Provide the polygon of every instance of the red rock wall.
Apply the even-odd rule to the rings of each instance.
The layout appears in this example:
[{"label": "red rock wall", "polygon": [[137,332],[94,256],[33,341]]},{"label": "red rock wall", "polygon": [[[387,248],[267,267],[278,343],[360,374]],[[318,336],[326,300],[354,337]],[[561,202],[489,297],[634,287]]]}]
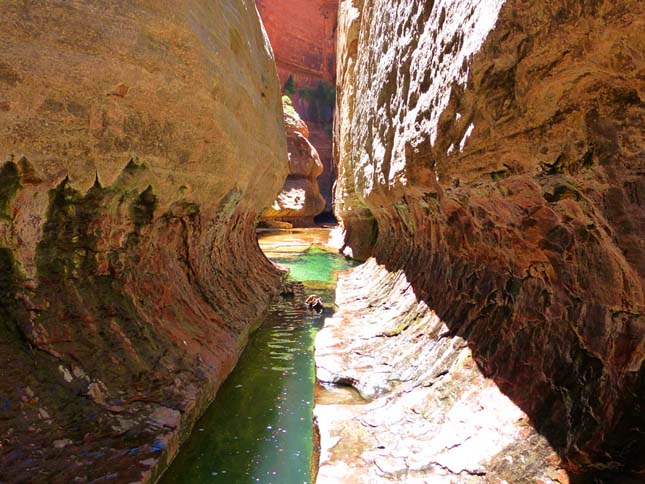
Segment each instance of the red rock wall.
[{"label": "red rock wall", "polygon": [[155,480],[236,362],[251,329],[258,322],[281,278],[259,249],[254,230],[257,214],[274,199],[288,170],[278,77],[253,3],[248,0],[175,0],[115,2],[75,2],[50,0],[34,3],[0,2],[0,246],[0,482],[134,482]]},{"label": "red rock wall", "polygon": [[278,2],[267,0],[255,0],[275,54],[279,76],[283,86],[291,75],[299,88],[314,88],[322,80],[333,83],[335,78],[335,34],[338,0],[283,0]]},{"label": "red rock wall", "polygon": [[[285,0],[278,2],[267,0],[255,0],[275,54],[282,87],[289,77],[293,77],[297,89],[315,89],[321,81],[335,85],[336,69],[336,35],[338,0]],[[327,202],[327,210],[331,211],[333,186],[335,179],[335,172],[332,161],[332,143],[331,128],[333,116],[333,101],[320,112],[313,106],[311,100],[305,99],[296,92],[291,95],[294,106],[305,122],[309,124],[311,135],[310,140],[318,152],[324,167],[324,171],[318,181],[321,191]]]},{"label": "red rock wall", "polygon": [[320,214],[325,208],[325,201],[320,192],[319,184],[317,180],[323,171],[323,166],[317,151],[309,140],[310,132],[308,127],[293,108],[291,101],[287,96],[283,96],[283,101],[285,128],[287,135],[287,147],[289,159],[289,174],[280,193],[272,206],[263,211],[262,219],[270,225],[272,221],[284,222],[297,226],[310,226],[314,224],[314,217]]},{"label": "red rock wall", "polygon": [[358,258],[373,255],[391,270],[403,269],[418,296],[446,322],[451,337],[465,338],[481,370],[530,416],[533,425],[557,449],[570,472],[594,472],[599,469],[642,471],[645,384],[644,249],[645,207],[643,203],[645,73],[645,6],[639,1],[552,2],[500,1],[434,1],[346,0],[341,3],[336,141],[339,174],[336,207],[346,226],[348,246]]}]

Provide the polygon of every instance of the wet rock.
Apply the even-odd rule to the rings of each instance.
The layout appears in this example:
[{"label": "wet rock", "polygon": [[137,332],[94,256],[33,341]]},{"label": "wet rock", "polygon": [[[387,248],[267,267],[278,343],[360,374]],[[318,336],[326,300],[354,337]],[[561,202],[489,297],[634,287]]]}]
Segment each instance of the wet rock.
[{"label": "wet rock", "polygon": [[88,385],[87,394],[93,401],[100,405],[104,405],[106,403],[108,396],[108,392],[106,386],[100,381],[93,382]]},{"label": "wet rock", "polygon": [[294,283],[286,283],[282,288],[280,294],[283,298],[290,299],[294,298],[297,291],[297,285]]},{"label": "wet rock", "polygon": [[71,383],[73,379],[72,373],[66,368],[65,368],[61,365],[58,366],[59,370],[62,374],[65,381],[69,383]]},{"label": "wet rock", "polygon": [[72,444],[72,441],[69,439],[58,439],[60,440],[55,440],[53,443],[54,448],[61,449],[66,447]]},{"label": "wet rock", "polygon": [[324,305],[321,297],[320,297],[316,295],[311,295],[306,298],[305,303],[308,309],[318,312],[320,312],[324,309]]},{"label": "wet rock", "polygon": [[[526,413],[535,429],[546,438],[571,474],[626,470],[643,473],[643,426],[645,313],[643,232],[645,212],[641,196],[645,141],[642,117],[645,96],[643,52],[644,3],[636,1],[607,2],[433,1],[344,0],[340,4],[336,146],[339,175],[335,207],[345,226],[345,252],[363,260],[372,255],[393,273],[402,270],[418,298],[445,323],[446,342],[460,336],[484,376]],[[361,378],[357,385],[367,395],[394,391],[399,374],[388,380]],[[405,333],[406,320],[393,319],[391,327],[365,323],[364,333],[381,332],[383,342]],[[387,375],[389,365],[372,363],[374,352],[346,355]]]},{"label": "wet rock", "polygon": [[165,407],[160,407],[155,409],[149,417],[149,421],[154,425],[160,427],[166,427],[172,429],[178,428],[181,418],[181,412],[177,411],[177,410]]}]

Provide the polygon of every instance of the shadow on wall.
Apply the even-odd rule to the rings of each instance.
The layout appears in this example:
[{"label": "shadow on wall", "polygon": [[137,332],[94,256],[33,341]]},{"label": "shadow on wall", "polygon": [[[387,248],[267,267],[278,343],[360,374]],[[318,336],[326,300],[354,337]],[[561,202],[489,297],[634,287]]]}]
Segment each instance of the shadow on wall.
[{"label": "shadow on wall", "polygon": [[[448,326],[451,336],[463,338],[467,343],[484,377],[491,378],[504,393],[529,416],[534,427],[559,454],[569,471],[571,483],[619,483],[644,482],[634,476],[617,472],[623,468],[641,473],[644,440],[642,436],[645,386],[642,372],[628,375],[623,387],[608,389],[603,387],[609,370],[583,347],[575,333],[564,322],[528,321],[530,315],[515,315],[518,303],[508,299],[501,303],[497,295],[507,298],[515,289],[516,280],[472,262],[460,261],[448,262],[450,255],[413,252],[412,246],[395,237],[399,250],[393,248],[394,242],[382,243],[391,235],[381,229],[381,237],[375,248],[376,260],[390,271],[398,271],[403,261],[404,271],[415,292]],[[547,288],[543,285],[538,285],[523,291],[522,300],[540,299]],[[613,408],[617,415],[615,419],[597,417],[596,408]],[[634,314],[631,324],[638,325],[640,316]],[[613,391],[612,398],[602,397]],[[611,470],[603,471],[602,466],[608,466]]]},{"label": "shadow on wall", "polygon": [[[599,4],[566,4],[548,27],[519,25],[514,16],[523,2],[508,2],[480,53],[471,60],[466,90],[454,86],[450,102],[440,117],[436,144],[426,141],[406,151],[406,172],[410,185],[394,195],[384,189],[341,215],[348,231],[347,240],[357,258],[374,257],[391,271],[404,270],[416,293],[448,325],[451,335],[466,339],[482,373],[489,378],[530,417],[536,430],[557,450],[575,482],[642,482],[619,472],[632,472],[645,478],[645,373],[643,366],[645,331],[642,296],[643,267],[642,224],[645,219],[642,198],[643,139],[640,128],[644,104],[638,93],[638,64],[597,73],[586,63],[606,55],[608,65],[631,51],[619,42],[609,47],[601,40],[589,40],[588,51],[578,47],[579,38],[560,27],[580,17],[604,29],[623,15],[626,7],[607,11],[602,19]],[[570,82],[551,112],[544,111],[557,85]],[[524,15],[537,19],[544,5],[536,1]],[[568,42],[578,58],[561,55]],[[563,79],[550,79],[562,71]]]}]

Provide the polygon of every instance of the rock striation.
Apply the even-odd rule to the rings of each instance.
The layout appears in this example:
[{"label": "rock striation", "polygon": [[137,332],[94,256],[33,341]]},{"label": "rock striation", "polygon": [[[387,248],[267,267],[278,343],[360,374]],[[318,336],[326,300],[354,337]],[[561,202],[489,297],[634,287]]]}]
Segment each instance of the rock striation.
[{"label": "rock striation", "polygon": [[295,110],[288,96],[283,96],[284,121],[287,138],[287,145],[289,160],[289,174],[279,195],[270,208],[265,209],[262,215],[262,219],[269,223],[273,221],[285,222],[295,225],[313,225],[313,218],[325,209],[325,200],[321,195],[317,179],[323,171],[323,167],[316,149],[308,140],[309,132],[307,124],[303,121]]},{"label": "rock striation", "polygon": [[[416,297],[439,317],[447,329],[434,337],[465,343],[480,372],[529,417],[531,425],[555,450],[572,479],[580,475],[589,480],[605,473],[643,473],[645,388],[644,245],[645,210],[643,200],[645,157],[645,38],[645,5],[639,1],[529,2],[520,0],[442,1],[343,0],[339,12],[338,91],[335,143],[339,177],[335,204],[346,231],[346,252],[363,259],[373,256],[379,262],[369,267],[403,272]],[[381,316],[398,318],[405,329],[396,337],[403,343],[379,359],[395,358],[413,335],[400,317],[385,310]],[[362,349],[337,341],[339,354],[347,354],[346,369],[356,365]],[[481,384],[468,376],[462,383],[478,392]],[[432,385],[426,398],[439,398],[442,387]],[[386,388],[390,399],[404,398]],[[428,369],[434,363],[423,354]]]},{"label": "rock striation", "polygon": [[334,82],[336,74],[336,53],[335,33],[337,18],[338,0],[285,0],[278,2],[267,0],[255,0],[275,53],[278,72],[282,85],[292,76],[297,86],[303,88],[315,88],[320,81]]},{"label": "rock striation", "polygon": [[318,182],[327,204],[326,211],[331,212],[333,185],[335,181],[335,171],[332,159],[332,130],[334,99],[333,95],[336,73],[336,36],[338,0],[283,0],[279,2],[264,0],[255,0],[275,53],[278,72],[283,87],[291,77],[295,87],[293,92],[286,93],[292,97],[294,107],[309,127],[310,134],[309,139],[318,152],[324,167]]},{"label": "rock striation", "polygon": [[567,483],[567,473],[559,467],[559,458],[546,439],[532,428],[528,416],[499,390],[497,385],[480,371],[466,340],[460,337],[450,337],[450,328],[416,295],[403,270],[391,272],[372,259],[347,274],[340,274],[336,301],[340,310],[325,322],[325,326],[317,336],[315,345],[318,379],[326,384],[352,385],[364,400],[338,399],[335,390],[319,396],[315,411],[315,419],[320,435],[321,454],[317,482],[326,483],[338,482],[369,483],[393,482],[418,483]]},{"label": "rock striation", "polygon": [[263,312],[282,277],[259,251],[254,228],[258,213],[274,199],[288,171],[279,87],[272,52],[252,0],[171,0],[100,3],[48,0],[36,3],[4,2],[0,5],[0,126],[0,335],[0,482],[134,482],[155,480],[234,365],[250,331]]}]

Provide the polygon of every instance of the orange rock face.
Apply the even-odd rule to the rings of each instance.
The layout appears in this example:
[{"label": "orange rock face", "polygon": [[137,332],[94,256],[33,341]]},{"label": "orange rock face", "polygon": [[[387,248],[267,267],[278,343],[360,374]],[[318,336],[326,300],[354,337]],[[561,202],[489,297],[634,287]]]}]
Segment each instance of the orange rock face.
[{"label": "orange rock face", "polygon": [[281,1],[257,0],[256,2],[274,51],[280,79],[283,85],[291,75],[299,88],[313,88],[322,80],[333,83],[335,79],[335,35],[338,0],[285,0]]},{"label": "orange rock face", "polygon": [[286,0],[278,2],[269,0],[255,0],[275,54],[278,71],[282,87],[291,76],[295,83],[296,92],[290,94],[295,108],[308,125],[311,133],[309,139],[319,153],[324,169],[318,180],[318,184],[327,204],[327,210],[331,211],[333,186],[335,179],[335,171],[332,161],[332,124],[334,99],[327,93],[315,93],[322,81],[332,93],[335,85],[336,59],[335,55],[338,0]]},{"label": "orange rock face", "polygon": [[34,3],[0,1],[0,350],[0,482],[154,481],[235,363],[247,337],[282,278],[259,250],[254,228],[257,214],[276,197],[288,170],[279,85],[273,59],[252,0],[134,0],[126,2],[76,2],[45,0]]},{"label": "orange rock face", "polygon": [[325,200],[321,195],[317,179],[323,171],[323,166],[317,151],[308,138],[310,134],[308,126],[302,120],[294,109],[289,98],[283,96],[285,128],[287,135],[287,142],[289,161],[289,174],[281,191],[271,207],[263,211],[263,220],[268,221],[277,221],[286,222],[296,225],[313,225],[313,217],[321,213],[325,207]]},{"label": "orange rock face", "polygon": [[[645,119],[645,3],[636,0],[575,2],[564,0],[529,2],[521,0],[342,0],[339,25],[337,138],[339,172],[336,207],[347,228],[348,243],[356,257],[373,256],[391,272],[403,271],[418,298],[444,321],[448,330],[433,337],[467,344],[480,370],[529,416],[533,426],[555,448],[570,474],[589,473],[584,482],[592,482],[599,470],[643,472],[645,413],[645,198]],[[373,352],[349,344],[354,360]],[[438,388],[428,397],[443,399]],[[402,339],[416,335],[401,330]],[[407,373],[400,373],[399,380],[408,382]]]}]

